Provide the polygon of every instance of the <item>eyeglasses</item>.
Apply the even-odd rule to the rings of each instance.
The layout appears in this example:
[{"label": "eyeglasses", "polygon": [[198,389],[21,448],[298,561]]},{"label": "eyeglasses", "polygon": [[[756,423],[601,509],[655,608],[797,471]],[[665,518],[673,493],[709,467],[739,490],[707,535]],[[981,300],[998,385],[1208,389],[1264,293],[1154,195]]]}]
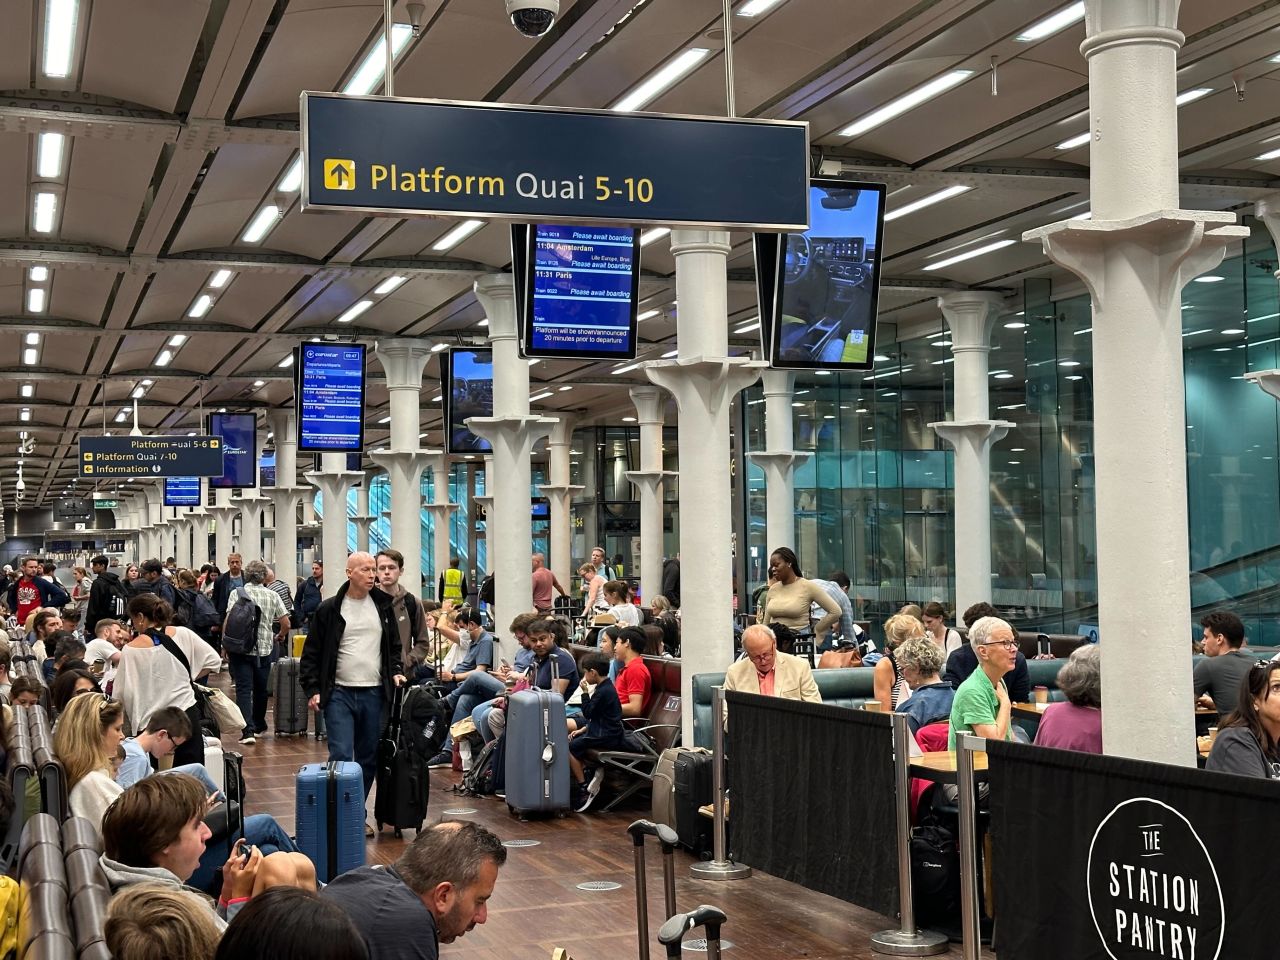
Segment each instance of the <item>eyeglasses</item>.
[{"label": "eyeglasses", "polygon": [[1019,646],[1018,640],[999,640],[997,641],[989,641],[984,643],[980,643],[979,646],[1001,646],[1007,649],[1013,650],[1017,650]]}]

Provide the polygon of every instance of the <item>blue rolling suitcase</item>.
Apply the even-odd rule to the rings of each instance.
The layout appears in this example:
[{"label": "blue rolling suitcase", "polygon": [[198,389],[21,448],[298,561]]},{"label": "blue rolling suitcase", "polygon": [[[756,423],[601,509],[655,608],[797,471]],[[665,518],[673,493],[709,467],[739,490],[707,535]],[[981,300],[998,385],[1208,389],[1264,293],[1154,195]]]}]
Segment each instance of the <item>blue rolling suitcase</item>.
[{"label": "blue rolling suitcase", "polygon": [[296,841],[299,848],[313,863],[320,881],[326,884],[340,874],[365,864],[365,816],[362,769],[355,762],[330,762],[303,765],[296,778]]},{"label": "blue rolling suitcase", "polygon": [[530,813],[562,813],[570,807],[570,781],[568,741],[564,701],[558,693],[536,689],[515,693],[509,698],[505,739],[505,783],[506,801],[512,813],[523,817]]}]

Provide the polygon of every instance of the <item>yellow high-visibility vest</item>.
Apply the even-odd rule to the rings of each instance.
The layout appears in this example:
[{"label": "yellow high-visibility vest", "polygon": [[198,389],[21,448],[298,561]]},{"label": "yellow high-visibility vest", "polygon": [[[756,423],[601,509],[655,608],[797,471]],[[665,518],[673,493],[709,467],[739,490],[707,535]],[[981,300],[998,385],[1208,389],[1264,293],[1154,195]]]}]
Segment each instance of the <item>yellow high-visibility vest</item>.
[{"label": "yellow high-visibility vest", "polygon": [[461,587],[464,577],[462,571],[457,568],[449,568],[444,573],[444,599],[460,600],[464,598]]}]

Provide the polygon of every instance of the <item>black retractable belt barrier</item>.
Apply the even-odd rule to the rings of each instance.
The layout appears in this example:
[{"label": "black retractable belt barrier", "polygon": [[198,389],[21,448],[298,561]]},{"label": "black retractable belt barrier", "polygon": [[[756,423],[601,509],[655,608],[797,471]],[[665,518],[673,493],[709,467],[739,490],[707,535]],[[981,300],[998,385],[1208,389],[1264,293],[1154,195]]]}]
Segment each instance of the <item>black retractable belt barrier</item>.
[{"label": "black retractable belt barrier", "polygon": [[732,860],[891,917],[899,905],[894,762],[889,714],[727,691],[731,792]]}]

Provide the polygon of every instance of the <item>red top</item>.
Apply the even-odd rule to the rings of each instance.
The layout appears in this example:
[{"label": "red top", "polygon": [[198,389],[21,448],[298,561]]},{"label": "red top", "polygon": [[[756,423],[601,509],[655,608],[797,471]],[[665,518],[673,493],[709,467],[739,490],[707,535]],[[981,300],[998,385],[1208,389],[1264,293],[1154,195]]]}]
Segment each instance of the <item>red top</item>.
[{"label": "red top", "polygon": [[631,695],[639,693],[642,697],[641,716],[646,715],[650,704],[652,679],[648,668],[641,657],[635,657],[620,670],[614,682],[620,703],[624,706],[628,703]]},{"label": "red top", "polygon": [[539,610],[550,609],[553,605],[553,588],[554,576],[551,570],[544,566],[532,572],[532,596],[534,607]]},{"label": "red top", "polygon": [[19,579],[17,586],[16,600],[17,606],[14,612],[19,624],[25,626],[26,620],[29,615],[41,607],[41,593],[38,586],[33,579],[24,578]]}]

